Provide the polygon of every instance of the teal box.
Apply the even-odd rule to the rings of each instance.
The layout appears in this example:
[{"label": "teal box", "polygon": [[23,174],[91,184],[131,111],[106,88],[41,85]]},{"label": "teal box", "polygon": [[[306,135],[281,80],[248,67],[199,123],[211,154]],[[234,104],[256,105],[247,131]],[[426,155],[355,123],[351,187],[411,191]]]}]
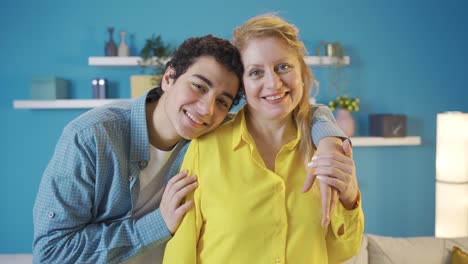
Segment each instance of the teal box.
[{"label": "teal box", "polygon": [[68,81],[64,79],[55,77],[37,77],[31,79],[30,84],[30,91],[31,99],[40,100],[47,100],[64,99],[68,98]]}]

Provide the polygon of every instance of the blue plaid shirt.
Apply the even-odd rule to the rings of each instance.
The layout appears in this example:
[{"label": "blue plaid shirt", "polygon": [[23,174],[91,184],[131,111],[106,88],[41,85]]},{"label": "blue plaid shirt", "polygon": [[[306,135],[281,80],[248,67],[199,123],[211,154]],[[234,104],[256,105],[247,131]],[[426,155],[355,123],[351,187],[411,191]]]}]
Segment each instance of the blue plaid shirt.
[{"label": "blue plaid shirt", "polygon": [[[34,231],[33,250],[33,263],[118,263],[126,260],[141,250],[149,249],[153,246],[166,242],[171,236],[158,209],[138,219],[133,219],[131,213],[137,201],[139,192],[139,172],[147,166],[149,159],[149,143],[147,131],[145,109],[146,95],[137,99],[115,103],[88,111],[71,122],[65,127],[56,147],[55,152],[43,175],[33,210]],[[319,107],[315,109],[313,132],[315,145],[324,136],[334,136],[345,137],[339,128],[334,124],[334,119],[329,109],[325,107]],[[182,158],[179,154],[178,160],[171,169],[171,177],[177,173]],[[151,97],[156,101],[159,97],[150,91],[147,98]]]},{"label": "blue plaid shirt", "polygon": [[93,109],[75,119],[66,126],[57,144],[55,152],[44,173],[33,210],[34,228],[33,254],[35,263],[117,263],[129,258],[145,247],[166,242],[171,236],[158,209],[139,219],[132,219],[131,212],[137,201],[139,190],[139,172],[147,166],[149,159],[149,142],[147,132],[145,109],[146,95],[133,101],[121,102]]}]

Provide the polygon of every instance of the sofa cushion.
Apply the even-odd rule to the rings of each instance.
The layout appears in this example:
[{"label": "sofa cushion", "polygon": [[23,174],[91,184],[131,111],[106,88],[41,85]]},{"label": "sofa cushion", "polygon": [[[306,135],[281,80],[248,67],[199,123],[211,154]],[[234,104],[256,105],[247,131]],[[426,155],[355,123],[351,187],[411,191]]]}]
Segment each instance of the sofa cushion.
[{"label": "sofa cushion", "polygon": [[32,262],[32,254],[0,254],[0,263],[5,264],[31,264]]},{"label": "sofa cushion", "polygon": [[432,237],[417,237],[405,238],[387,237],[372,235],[368,235],[368,244],[369,263],[399,263],[403,264],[408,263],[435,263],[440,264],[444,256],[444,240]]}]

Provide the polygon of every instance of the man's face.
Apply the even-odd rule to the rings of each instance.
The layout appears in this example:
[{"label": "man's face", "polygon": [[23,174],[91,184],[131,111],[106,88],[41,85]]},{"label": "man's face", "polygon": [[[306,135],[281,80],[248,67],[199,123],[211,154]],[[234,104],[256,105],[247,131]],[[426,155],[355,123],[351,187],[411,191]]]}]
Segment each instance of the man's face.
[{"label": "man's face", "polygon": [[165,115],[171,130],[170,133],[175,133],[186,139],[192,139],[200,136],[212,130],[222,123],[228,112],[238,91],[239,84],[239,80],[235,73],[229,71],[212,57],[206,56],[198,58],[176,81],[167,77],[168,72],[166,71],[163,81],[162,88],[164,92],[165,99],[163,100]]}]

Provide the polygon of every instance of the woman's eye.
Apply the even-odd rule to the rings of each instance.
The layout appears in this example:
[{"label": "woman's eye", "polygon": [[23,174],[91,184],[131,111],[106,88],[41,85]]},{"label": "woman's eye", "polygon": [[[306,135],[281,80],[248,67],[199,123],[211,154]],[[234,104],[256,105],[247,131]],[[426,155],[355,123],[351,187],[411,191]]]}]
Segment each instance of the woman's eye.
[{"label": "woman's eye", "polygon": [[277,70],[280,72],[287,72],[292,69],[292,66],[288,64],[281,64],[277,66]]},{"label": "woman's eye", "polygon": [[251,70],[249,73],[249,77],[256,78],[260,77],[260,73],[261,74],[259,70]]}]

